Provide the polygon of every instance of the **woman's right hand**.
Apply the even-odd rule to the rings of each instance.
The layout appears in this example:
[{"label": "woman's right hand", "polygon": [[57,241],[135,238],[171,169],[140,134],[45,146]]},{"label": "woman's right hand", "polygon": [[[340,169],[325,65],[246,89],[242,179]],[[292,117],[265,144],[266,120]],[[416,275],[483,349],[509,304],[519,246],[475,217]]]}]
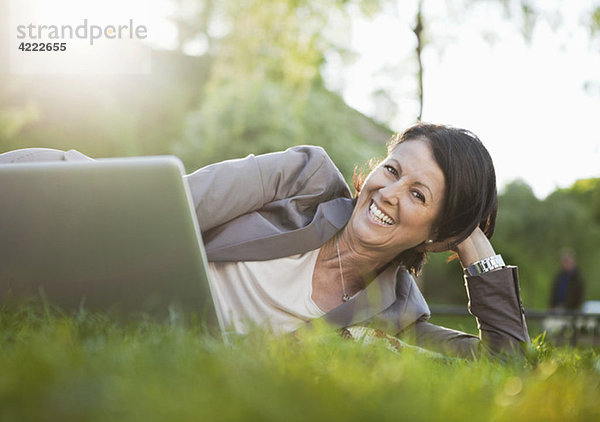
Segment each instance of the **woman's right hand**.
[{"label": "woman's right hand", "polygon": [[457,252],[462,266],[465,268],[482,259],[496,255],[492,245],[487,237],[479,227],[477,227],[467,238],[452,249]]}]

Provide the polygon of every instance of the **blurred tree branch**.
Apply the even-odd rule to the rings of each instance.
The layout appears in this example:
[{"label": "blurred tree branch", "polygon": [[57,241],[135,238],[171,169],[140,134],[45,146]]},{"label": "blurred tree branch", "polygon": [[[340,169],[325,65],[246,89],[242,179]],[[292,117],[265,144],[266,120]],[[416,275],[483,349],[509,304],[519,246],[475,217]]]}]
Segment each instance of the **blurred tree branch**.
[{"label": "blurred tree branch", "polygon": [[415,35],[417,40],[416,53],[418,68],[417,79],[418,77],[418,90],[419,110],[417,120],[421,121],[423,109],[423,100],[424,96],[423,87],[423,76],[424,68],[423,70],[422,52],[424,45],[422,36],[423,28],[423,0],[419,0],[415,25],[412,30]]}]

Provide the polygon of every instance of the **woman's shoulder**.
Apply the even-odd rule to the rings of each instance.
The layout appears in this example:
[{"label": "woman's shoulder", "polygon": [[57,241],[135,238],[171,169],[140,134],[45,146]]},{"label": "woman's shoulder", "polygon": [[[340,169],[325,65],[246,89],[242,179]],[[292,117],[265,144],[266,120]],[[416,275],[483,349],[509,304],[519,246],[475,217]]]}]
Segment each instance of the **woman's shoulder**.
[{"label": "woman's shoulder", "polygon": [[314,145],[300,145],[291,147],[284,151],[284,153],[293,154],[302,156],[306,166],[314,171],[323,171],[333,173],[343,178],[342,174],[332,159],[323,147]]},{"label": "woman's shoulder", "polygon": [[315,145],[299,145],[297,146],[293,146],[283,151],[283,154],[287,153],[304,155],[306,160],[311,160],[322,164],[337,169],[333,161],[323,147]]},{"label": "woman's shoulder", "polygon": [[267,192],[272,192],[274,188],[285,191],[284,197],[289,197],[302,192],[307,195],[306,188],[314,193],[319,192],[329,192],[334,196],[343,196],[350,197],[351,193],[342,174],[325,150],[321,146],[307,145],[291,146],[284,151],[255,156]]}]

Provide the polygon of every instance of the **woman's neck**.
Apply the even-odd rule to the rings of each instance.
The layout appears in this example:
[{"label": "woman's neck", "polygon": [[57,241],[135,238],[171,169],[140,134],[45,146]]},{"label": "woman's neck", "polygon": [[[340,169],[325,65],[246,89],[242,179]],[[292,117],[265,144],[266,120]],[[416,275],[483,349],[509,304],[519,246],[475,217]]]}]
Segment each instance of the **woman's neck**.
[{"label": "woman's neck", "polygon": [[313,274],[312,285],[312,297],[319,308],[326,312],[342,304],[345,297],[354,295],[366,287],[393,257],[383,257],[377,254],[369,253],[368,248],[360,248],[360,244],[354,242],[343,231],[324,244],[320,249]]},{"label": "woman's neck", "polygon": [[[365,249],[361,249],[359,243],[351,241],[345,230],[340,233],[331,239],[322,246],[321,257],[326,268],[333,270],[340,271],[340,261],[347,290],[352,294],[363,288],[374,279],[375,275],[395,257],[383,257],[379,254],[375,254]],[[339,247],[339,257],[338,254],[338,245]]]}]

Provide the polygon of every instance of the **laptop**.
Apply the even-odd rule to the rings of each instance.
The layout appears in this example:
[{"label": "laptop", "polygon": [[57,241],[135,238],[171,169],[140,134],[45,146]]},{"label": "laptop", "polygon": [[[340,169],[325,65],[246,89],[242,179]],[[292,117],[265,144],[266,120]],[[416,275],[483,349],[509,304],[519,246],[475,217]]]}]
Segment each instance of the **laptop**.
[{"label": "laptop", "polygon": [[26,163],[0,165],[0,302],[5,306],[25,301],[43,302],[56,306],[65,311],[106,311],[119,317],[126,317],[142,314],[161,319],[177,314],[194,316],[210,327],[222,328],[215,310],[208,280],[207,263],[195,212],[188,187],[181,177],[184,173],[182,162],[171,156],[120,158],[89,161]]}]

